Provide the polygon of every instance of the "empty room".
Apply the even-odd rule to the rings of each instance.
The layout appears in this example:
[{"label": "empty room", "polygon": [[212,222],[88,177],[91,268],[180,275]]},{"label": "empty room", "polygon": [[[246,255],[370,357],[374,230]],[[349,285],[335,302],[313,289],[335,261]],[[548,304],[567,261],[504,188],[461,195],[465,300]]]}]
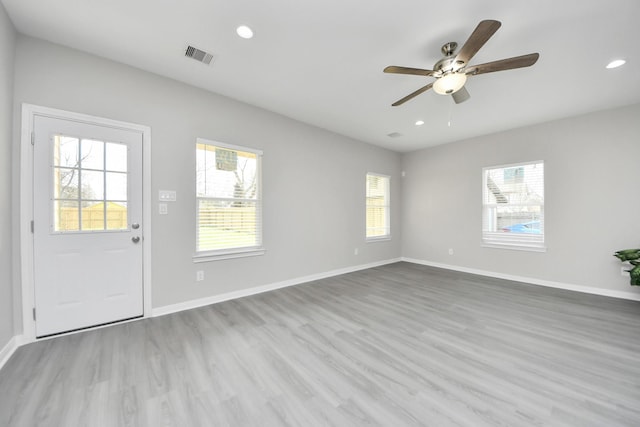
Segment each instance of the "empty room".
[{"label": "empty room", "polygon": [[485,2],[249,1],[0,0],[0,426],[577,426],[640,426],[640,26],[640,3],[635,0],[583,2],[489,0]]}]

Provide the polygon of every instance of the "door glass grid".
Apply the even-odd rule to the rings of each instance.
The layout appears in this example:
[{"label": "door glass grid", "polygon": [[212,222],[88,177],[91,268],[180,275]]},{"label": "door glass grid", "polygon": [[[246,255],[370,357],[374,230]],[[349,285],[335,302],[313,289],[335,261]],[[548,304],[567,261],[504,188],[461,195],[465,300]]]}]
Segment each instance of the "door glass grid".
[{"label": "door glass grid", "polygon": [[53,143],[53,197],[52,202],[54,232],[72,232],[115,231],[128,229],[128,212],[127,208],[128,192],[128,150],[126,144],[60,135],[55,135]]}]

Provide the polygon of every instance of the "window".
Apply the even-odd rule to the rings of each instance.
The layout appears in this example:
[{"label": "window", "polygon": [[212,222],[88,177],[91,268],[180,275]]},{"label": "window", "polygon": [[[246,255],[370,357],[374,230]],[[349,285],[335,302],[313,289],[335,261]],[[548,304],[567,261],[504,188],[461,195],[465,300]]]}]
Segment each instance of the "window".
[{"label": "window", "polygon": [[52,231],[56,233],[107,231],[119,231],[128,229],[127,199],[128,195],[127,148],[126,144],[60,135],[54,135],[53,140],[53,218]]},{"label": "window", "polygon": [[371,173],[366,174],[366,239],[369,240],[390,239],[390,177]]},{"label": "window", "polygon": [[229,258],[240,256],[258,255],[264,253],[262,246],[261,205],[261,151],[248,148],[223,144],[198,138],[196,146],[196,188],[197,210],[196,249],[196,261],[203,260]]},{"label": "window", "polygon": [[542,161],[488,168],[483,168],[483,223],[482,238],[484,246],[540,251],[544,250],[544,165]]}]

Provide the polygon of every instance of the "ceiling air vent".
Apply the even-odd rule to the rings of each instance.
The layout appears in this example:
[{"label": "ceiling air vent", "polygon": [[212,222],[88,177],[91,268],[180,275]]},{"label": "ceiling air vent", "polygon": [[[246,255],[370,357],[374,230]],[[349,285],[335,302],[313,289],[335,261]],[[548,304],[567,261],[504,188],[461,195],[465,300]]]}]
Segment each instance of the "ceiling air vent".
[{"label": "ceiling air vent", "polygon": [[192,58],[207,65],[210,64],[214,56],[211,54],[196,48],[192,46],[188,46],[184,56]]}]

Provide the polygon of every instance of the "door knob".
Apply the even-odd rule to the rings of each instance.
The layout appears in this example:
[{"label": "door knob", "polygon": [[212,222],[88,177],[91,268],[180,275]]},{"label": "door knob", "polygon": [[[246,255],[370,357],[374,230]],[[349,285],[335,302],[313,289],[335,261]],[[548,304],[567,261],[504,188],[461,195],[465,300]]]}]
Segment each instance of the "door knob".
[{"label": "door knob", "polygon": [[137,223],[132,223],[131,227],[133,228],[131,229],[137,229],[141,226]]},{"label": "door knob", "polygon": [[140,237],[139,236],[135,236],[130,239],[134,242],[132,243],[138,243],[140,241]]}]

